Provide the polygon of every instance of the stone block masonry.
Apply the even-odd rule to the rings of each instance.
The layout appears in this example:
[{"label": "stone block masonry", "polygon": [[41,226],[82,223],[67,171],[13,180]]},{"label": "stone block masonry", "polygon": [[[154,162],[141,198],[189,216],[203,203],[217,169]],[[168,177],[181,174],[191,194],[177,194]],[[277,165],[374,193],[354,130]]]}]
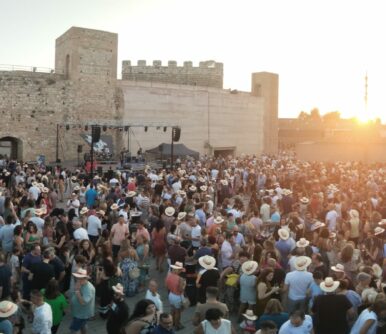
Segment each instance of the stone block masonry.
[{"label": "stone block masonry", "polygon": [[193,67],[192,61],[185,61],[183,66],[177,66],[177,61],[169,61],[167,66],[162,66],[162,62],[158,60],[154,60],[152,65],[147,65],[145,60],[139,60],[136,66],[131,65],[131,61],[122,61],[122,80],[135,81],[155,82],[166,83],[181,85],[199,86],[219,88],[223,88],[223,64],[213,61],[206,61],[200,62],[198,67]]},{"label": "stone block masonry", "polygon": [[[223,64],[213,61],[200,62],[197,68],[189,61],[185,61],[181,67],[172,59],[165,67],[160,60],[155,60],[150,67],[141,59],[134,67],[129,60],[122,63],[122,80],[116,80],[118,35],[114,33],[76,27],[72,27],[56,40],[55,73],[45,73],[22,71],[0,71],[0,113],[2,120],[0,131],[0,141],[12,139],[12,145],[17,144],[17,158],[27,161],[36,160],[38,155],[46,155],[46,161],[53,162],[56,158],[56,139],[59,132],[59,160],[77,160],[77,145],[83,145],[83,152],[90,149],[81,136],[85,131],[83,124],[105,124],[111,122],[126,124],[176,124],[182,127],[181,142],[205,155],[222,151],[247,154],[274,153],[277,148],[277,122],[278,78],[276,74],[262,72],[252,74],[252,93],[223,90]],[[145,151],[164,142],[170,142],[170,128],[165,132],[151,128],[146,132],[141,128],[133,128],[131,132],[108,129],[105,134],[112,137],[115,152],[119,153],[122,148],[129,146],[134,156],[139,146]],[[66,130],[65,123],[71,123],[70,129]],[[57,124],[63,125],[57,133]]]}]

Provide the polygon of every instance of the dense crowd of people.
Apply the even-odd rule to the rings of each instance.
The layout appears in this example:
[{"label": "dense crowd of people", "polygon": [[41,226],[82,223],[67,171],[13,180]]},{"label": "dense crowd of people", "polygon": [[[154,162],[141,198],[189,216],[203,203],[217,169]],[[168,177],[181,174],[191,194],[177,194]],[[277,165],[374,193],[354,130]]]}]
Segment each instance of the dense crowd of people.
[{"label": "dense crowd of people", "polygon": [[[141,171],[110,170],[102,175],[91,176],[81,169],[52,168],[7,161],[0,175],[0,333],[23,333],[27,327],[37,334],[57,333],[66,312],[72,314],[70,328],[61,328],[62,332],[87,333],[87,322],[97,317],[104,319],[107,334],[170,334],[183,329],[187,321],[192,322],[193,333],[326,334],[365,334],[386,333],[386,272],[384,268],[386,212],[386,166],[382,164],[344,163],[310,163],[299,161],[289,154],[282,153],[278,156],[203,157],[199,160],[179,160],[175,168],[155,170],[148,165]],[[185,319],[184,310],[194,308],[194,319]],[[144,296],[134,305],[129,300],[139,295]],[[160,288],[167,288],[167,298],[161,297]]]}]

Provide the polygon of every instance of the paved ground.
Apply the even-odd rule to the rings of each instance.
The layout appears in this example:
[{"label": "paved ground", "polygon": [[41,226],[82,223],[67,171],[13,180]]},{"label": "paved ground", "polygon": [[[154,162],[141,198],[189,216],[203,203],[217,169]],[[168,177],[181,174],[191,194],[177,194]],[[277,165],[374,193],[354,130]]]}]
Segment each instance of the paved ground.
[{"label": "paved ground", "polygon": [[[167,292],[164,286],[165,273],[160,274],[151,268],[150,271],[150,277],[155,279],[159,282],[160,290],[161,297],[164,303],[164,309],[167,313],[170,309],[167,300]],[[193,333],[194,328],[191,322],[194,312],[194,307],[190,307],[190,308],[184,311],[182,318],[182,322],[185,327],[185,329],[177,332],[183,334],[189,334]],[[106,333],[105,326],[105,321],[100,318],[99,315],[96,315],[96,319],[89,322],[88,326],[89,330],[89,333],[97,334]],[[71,319],[69,311],[67,314],[59,329],[58,334],[69,334],[69,326]],[[133,297],[127,298],[126,297],[126,301],[130,308],[130,312],[132,312],[134,308],[135,303],[141,299],[144,298],[145,292],[143,292]]]}]

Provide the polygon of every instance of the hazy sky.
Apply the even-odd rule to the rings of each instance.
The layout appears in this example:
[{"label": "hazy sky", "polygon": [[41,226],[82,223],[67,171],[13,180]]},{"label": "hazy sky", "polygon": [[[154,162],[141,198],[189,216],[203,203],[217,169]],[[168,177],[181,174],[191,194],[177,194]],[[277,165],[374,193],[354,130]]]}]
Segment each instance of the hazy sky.
[{"label": "hazy sky", "polygon": [[384,1],[334,0],[313,1],[287,0],[241,0],[235,1],[221,0],[19,0],[2,0],[0,10],[0,64],[54,67],[55,39],[72,26],[77,26],[111,31],[119,34],[118,72],[120,73],[121,61],[144,59],[151,64],[153,60],[176,60],[180,66],[184,60],[191,60],[196,67],[201,60],[215,60],[224,63],[224,88],[250,91],[251,72],[266,71],[278,73],[280,77],[279,106],[279,116],[284,117],[297,116],[301,110],[309,111],[314,107],[318,107],[322,113],[338,110],[346,117],[357,116],[364,117],[364,78],[367,70],[369,79],[368,99],[371,116],[381,117],[386,121],[386,100],[383,93],[386,74],[386,49],[384,45],[386,28]]}]

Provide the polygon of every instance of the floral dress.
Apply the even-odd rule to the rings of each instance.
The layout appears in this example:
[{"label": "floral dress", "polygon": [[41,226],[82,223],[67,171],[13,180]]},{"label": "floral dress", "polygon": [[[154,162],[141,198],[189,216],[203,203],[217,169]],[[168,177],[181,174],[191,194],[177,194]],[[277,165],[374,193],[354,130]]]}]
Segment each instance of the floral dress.
[{"label": "floral dress", "polygon": [[146,279],[148,279],[149,263],[149,259],[148,258],[144,260],[144,257],[145,245],[141,244],[137,246],[136,250],[139,260],[140,266],[139,264],[140,273],[139,280],[141,283],[145,282]]},{"label": "floral dress", "polygon": [[122,272],[122,284],[124,288],[125,295],[128,297],[134,296],[138,291],[138,284],[139,280],[138,278],[134,279],[130,278],[129,272],[135,268],[138,268],[138,263],[134,260],[129,257],[125,257],[120,263],[120,268]]}]

